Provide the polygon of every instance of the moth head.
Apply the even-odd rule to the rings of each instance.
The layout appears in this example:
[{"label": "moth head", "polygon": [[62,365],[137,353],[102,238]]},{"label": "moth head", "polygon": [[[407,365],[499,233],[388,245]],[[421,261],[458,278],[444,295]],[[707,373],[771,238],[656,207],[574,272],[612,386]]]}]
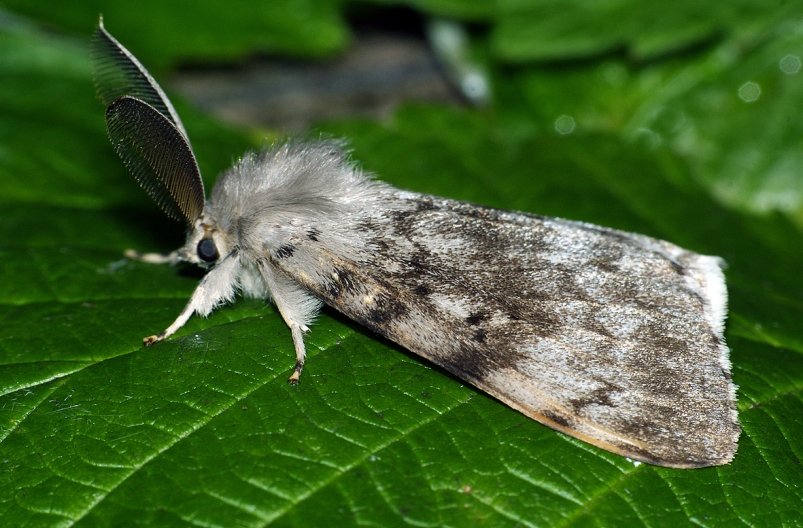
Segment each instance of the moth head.
[{"label": "moth head", "polygon": [[[114,149],[137,182],[171,218],[186,222],[193,235],[203,218],[205,195],[199,169],[185,129],[173,106],[159,85],[134,56],[105,30],[101,19],[93,36],[91,51],[97,93],[106,108],[105,114],[108,134]],[[203,256],[202,262],[213,262],[212,242],[203,242],[202,252],[195,252]]]},{"label": "moth head", "polygon": [[218,228],[214,220],[206,216],[202,216],[194,224],[192,229],[189,233],[185,245],[180,252],[183,260],[205,268],[211,267],[234,249],[229,237],[226,232]]}]

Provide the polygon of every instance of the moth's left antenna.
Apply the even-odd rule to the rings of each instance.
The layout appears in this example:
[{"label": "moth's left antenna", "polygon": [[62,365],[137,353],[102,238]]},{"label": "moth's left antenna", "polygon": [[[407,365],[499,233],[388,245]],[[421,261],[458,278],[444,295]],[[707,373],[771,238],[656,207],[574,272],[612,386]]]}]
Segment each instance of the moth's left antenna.
[{"label": "moth's left antenna", "polygon": [[133,54],[129,51],[106,30],[101,16],[92,38],[91,49],[91,57],[96,91],[104,106],[108,107],[114,100],[125,95],[137,98],[153,107],[170,121],[187,138],[187,133],[176,111],[164,92],[155,80]]},{"label": "moth's left antenna", "polygon": [[159,85],[134,56],[104,29],[102,16],[92,39],[91,52],[97,93],[106,108],[107,129],[113,147],[136,180],[171,218],[184,220],[191,225],[202,214],[205,196],[199,169],[185,130],[173,106]]}]

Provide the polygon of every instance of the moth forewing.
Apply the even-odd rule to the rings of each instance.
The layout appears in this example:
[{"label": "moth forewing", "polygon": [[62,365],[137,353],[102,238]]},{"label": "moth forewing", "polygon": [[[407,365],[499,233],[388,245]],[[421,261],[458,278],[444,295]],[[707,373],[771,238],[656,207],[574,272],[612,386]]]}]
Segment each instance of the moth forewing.
[{"label": "moth forewing", "polygon": [[427,358],[534,419],[596,445],[640,461],[675,467],[700,467],[728,462],[735,452],[739,431],[735,407],[735,389],[730,381],[727,351],[721,336],[721,291],[710,286],[724,281],[716,258],[697,255],[662,241],[574,222],[492,210],[458,202],[390,190],[377,199],[382,208],[367,202],[362,213],[349,218],[358,252],[336,251],[321,241],[297,239],[292,255],[277,255],[276,265],[336,309],[412,351]]},{"label": "moth forewing", "polygon": [[168,214],[185,219],[190,228],[185,246],[167,257],[142,256],[146,262],[187,261],[210,268],[175,321],[162,333],[144,339],[149,345],[178,331],[195,312],[205,316],[237,293],[272,299],[290,329],[297,358],[290,382],[297,382],[306,357],[303,336],[324,302],[378,333],[428,359],[536,420],[583,440],[634,459],[671,467],[698,467],[729,462],[735,453],[739,432],[727,347],[723,340],[726,292],[719,261],[659,240],[582,223],[498,210],[399,190],[365,176],[348,161],[339,144],[331,142],[287,143],[244,158],[219,178],[206,205],[194,154],[168,99],[139,62],[101,27],[95,55],[130,79],[130,94],[116,85],[100,95],[116,94],[107,111],[110,138],[131,172]]}]

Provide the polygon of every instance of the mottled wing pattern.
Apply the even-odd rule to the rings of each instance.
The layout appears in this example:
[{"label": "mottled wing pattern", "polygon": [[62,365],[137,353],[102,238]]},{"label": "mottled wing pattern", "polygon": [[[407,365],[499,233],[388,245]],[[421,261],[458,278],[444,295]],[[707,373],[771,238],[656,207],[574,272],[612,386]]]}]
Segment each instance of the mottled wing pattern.
[{"label": "mottled wing pattern", "polygon": [[387,203],[354,217],[352,226],[366,248],[360,253],[337,252],[339,241],[327,241],[324,226],[292,241],[294,252],[272,255],[274,263],[339,311],[471,383],[536,420],[588,442],[637,460],[673,467],[696,467],[725,463],[734,456],[740,430],[735,409],[735,392],[722,331],[725,308],[724,281],[717,258],[697,255],[666,242],[587,224],[501,211],[410,193],[388,192]]}]

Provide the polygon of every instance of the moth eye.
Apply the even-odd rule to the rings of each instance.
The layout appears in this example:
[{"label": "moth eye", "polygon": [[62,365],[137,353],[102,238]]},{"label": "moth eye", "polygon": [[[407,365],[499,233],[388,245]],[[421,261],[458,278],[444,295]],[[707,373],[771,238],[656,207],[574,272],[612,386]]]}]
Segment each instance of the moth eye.
[{"label": "moth eye", "polygon": [[197,247],[197,252],[198,256],[202,261],[209,262],[213,262],[217,260],[219,256],[216,246],[214,242],[211,238],[204,238],[199,241]]}]

